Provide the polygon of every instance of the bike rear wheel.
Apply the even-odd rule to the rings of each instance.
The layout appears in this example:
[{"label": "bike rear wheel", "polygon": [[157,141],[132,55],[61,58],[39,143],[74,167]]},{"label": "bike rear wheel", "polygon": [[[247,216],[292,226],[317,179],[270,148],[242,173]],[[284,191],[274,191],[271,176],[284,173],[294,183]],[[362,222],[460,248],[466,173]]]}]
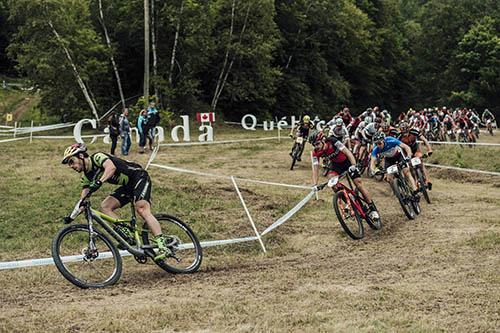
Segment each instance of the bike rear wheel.
[{"label": "bike rear wheel", "polygon": [[410,200],[410,194],[407,186],[403,183],[404,181],[399,178],[397,178],[392,181],[391,186],[404,212],[408,219],[415,219],[415,214],[411,205]]},{"label": "bike rear wheel", "polygon": [[122,270],[122,260],[118,251],[109,238],[104,234],[95,229],[92,237],[93,247],[91,245],[88,225],[82,224],[69,226],[61,230],[54,238],[52,244],[52,255],[55,264],[60,273],[70,282],[81,288],[101,288],[112,285],[117,282],[120,277]]},{"label": "bike rear wheel", "polygon": [[420,189],[427,203],[431,203],[428,191],[427,190],[427,185],[425,181],[425,178],[421,169],[417,167],[416,172],[417,178]]},{"label": "bike rear wheel", "polygon": [[344,230],[351,238],[355,240],[362,239],[364,236],[364,228],[361,217],[359,213],[351,202],[351,198],[347,197],[344,192],[336,192],[333,197],[333,206],[338,219],[341,225]]},{"label": "bike rear wheel", "polygon": [[293,168],[295,165],[300,153],[301,147],[301,145],[297,143],[295,143],[293,148],[292,151],[292,161],[291,165],[290,170],[293,170]]},{"label": "bike rear wheel", "polygon": [[[166,259],[154,261],[159,267],[168,272],[177,274],[180,273],[195,273],[199,268],[202,261],[202,249],[198,239],[194,232],[189,227],[189,226],[179,219],[173,216],[164,214],[156,215],[155,216],[160,224],[163,236],[173,239],[173,244],[167,247],[172,251],[172,256],[167,256]],[[153,258],[156,254],[157,245],[153,240],[153,234],[147,229],[147,225],[145,225],[142,233],[143,245],[151,247],[145,251]]]}]

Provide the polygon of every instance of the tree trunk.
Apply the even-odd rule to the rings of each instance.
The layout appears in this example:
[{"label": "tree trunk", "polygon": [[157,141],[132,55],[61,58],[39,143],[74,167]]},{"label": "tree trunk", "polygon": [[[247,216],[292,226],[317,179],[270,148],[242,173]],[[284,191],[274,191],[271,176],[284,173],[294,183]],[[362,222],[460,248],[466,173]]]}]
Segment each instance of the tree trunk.
[{"label": "tree trunk", "polygon": [[[217,104],[218,99],[219,99],[224,87],[226,82],[227,82],[227,78],[230,72],[234,62],[235,58],[234,54],[233,56],[226,72],[220,88],[218,93],[216,103],[214,104]],[[245,17],[244,23],[239,37],[239,43],[241,43],[244,32],[245,31],[251,6],[249,3]]]},{"label": "tree trunk", "polygon": [[73,61],[68,49],[67,49],[62,40],[62,39],[54,27],[51,21],[49,19],[48,23],[62,48],[63,48],[67,58],[71,65],[75,75],[77,82],[81,89],[84,95],[86,100],[90,107],[97,121],[99,122],[99,118],[97,110],[94,103],[91,98],[89,92],[82,79]]},{"label": "tree trunk", "polygon": [[[156,33],[155,12],[155,1],[157,0],[151,0],[151,40],[152,44],[153,66],[153,77],[156,78],[157,76],[157,63],[156,42]],[[155,95],[157,99],[159,98],[157,85],[155,81],[153,81],[154,91]]]},{"label": "tree trunk", "polygon": [[171,60],[170,65],[170,69],[168,81],[170,86],[172,86],[172,81],[174,64],[175,62],[176,52],[178,41],[180,26],[180,22],[183,10],[183,6],[184,0],[181,0],[181,6],[179,11],[179,15],[176,27],[174,42],[172,50]]},{"label": "tree trunk", "polygon": [[232,4],[231,17],[231,21],[229,37],[228,43],[226,51],[225,58],[223,64],[217,83],[213,98],[211,104],[211,108],[214,112],[218,101],[218,96],[220,96],[219,91],[221,88],[221,86],[225,71],[228,60],[232,37],[234,25],[234,20],[235,4],[236,0],[233,0]]},{"label": "tree trunk", "polygon": [[115,75],[122,104],[123,108],[125,108],[125,100],[122,88],[121,81],[115,60],[112,51],[111,43],[106,26],[104,20],[102,8],[102,2],[103,1],[99,0],[98,5],[99,3],[99,13],[100,15],[99,20],[101,24],[104,31],[107,45],[110,52],[110,58],[113,68]]},{"label": "tree trunk", "polygon": [[144,0],[144,75],[143,92],[145,100],[148,101],[149,99],[149,67],[150,45],[149,39],[150,34],[149,21],[149,0]]}]

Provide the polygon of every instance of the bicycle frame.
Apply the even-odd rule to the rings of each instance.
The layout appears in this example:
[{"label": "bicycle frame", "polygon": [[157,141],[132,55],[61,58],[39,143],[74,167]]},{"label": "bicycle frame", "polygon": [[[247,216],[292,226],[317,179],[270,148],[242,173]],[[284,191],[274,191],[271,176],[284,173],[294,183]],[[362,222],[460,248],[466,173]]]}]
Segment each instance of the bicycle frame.
[{"label": "bicycle frame", "polygon": [[[137,228],[135,212],[135,207],[131,201],[132,219],[116,219],[98,211],[92,208],[89,200],[84,198],[83,204],[85,208],[85,216],[89,226],[90,246],[93,242],[94,224],[93,226],[94,220],[111,236],[121,244],[131,253],[136,256],[143,256],[147,255],[146,251],[139,233],[139,228]],[[114,230],[111,224],[116,224],[119,223],[130,223],[134,230],[134,237],[137,245],[135,246],[130,245],[123,237]]]},{"label": "bicycle frame", "polygon": [[[332,189],[335,193],[339,192],[343,192],[346,198],[350,198],[350,194],[359,200],[351,200],[353,204],[357,210],[360,214],[361,218],[366,219],[366,215],[362,206],[359,201],[361,201],[368,204],[364,199],[353,190],[354,186],[351,177],[347,173],[345,173],[334,177],[338,177],[337,183],[333,184]],[[339,180],[344,177],[348,179],[349,186],[345,185]],[[352,211],[352,207],[350,205],[351,212],[354,216],[354,211]]]}]

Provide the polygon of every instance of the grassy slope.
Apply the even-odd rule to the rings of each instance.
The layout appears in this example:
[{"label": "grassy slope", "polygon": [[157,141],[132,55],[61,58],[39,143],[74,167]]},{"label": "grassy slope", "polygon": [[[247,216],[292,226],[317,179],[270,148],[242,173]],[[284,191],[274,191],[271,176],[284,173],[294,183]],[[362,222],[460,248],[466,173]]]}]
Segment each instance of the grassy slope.
[{"label": "grassy slope", "polygon": [[[81,291],[70,286],[53,267],[35,268],[0,272],[0,331],[75,330],[135,331],[139,329],[153,330],[280,331],[493,331],[498,325],[500,223],[499,219],[500,178],[480,177],[481,183],[464,182],[464,177],[434,172],[433,205],[423,205],[423,214],[413,222],[407,222],[385,184],[366,180],[382,211],[385,227],[380,233],[369,232],[365,240],[355,243],[343,235],[330,208],[330,195],[325,191],[320,194],[320,201],[313,201],[264,241],[270,253],[262,255],[256,243],[207,250],[201,272],[191,276],[173,276],[165,274],[152,265],[139,266],[130,258],[126,260],[123,277],[115,287],[96,291]],[[0,261],[50,256],[51,237],[62,227],[59,221],[71,208],[79,191],[77,174],[59,164],[61,152],[71,141],[38,141],[31,145],[24,141],[0,145],[0,199],[3,204],[0,213]],[[189,222],[202,240],[252,235],[252,230],[229,181],[208,179],[151,168],[155,211],[167,211]],[[310,170],[308,157],[292,172],[287,171],[289,159],[287,152],[290,142],[270,142],[185,148],[163,148],[155,162],[228,175],[299,184],[310,183]],[[243,195],[259,229],[262,230],[299,201],[307,191],[240,183]],[[264,134],[228,129],[216,132],[216,139],[221,140],[236,136],[260,136]],[[148,156],[132,155],[144,165]],[[112,188],[107,185],[97,197],[101,198]],[[99,144],[91,148],[108,150],[107,146]],[[497,155],[487,157],[494,163],[499,163]]]}]

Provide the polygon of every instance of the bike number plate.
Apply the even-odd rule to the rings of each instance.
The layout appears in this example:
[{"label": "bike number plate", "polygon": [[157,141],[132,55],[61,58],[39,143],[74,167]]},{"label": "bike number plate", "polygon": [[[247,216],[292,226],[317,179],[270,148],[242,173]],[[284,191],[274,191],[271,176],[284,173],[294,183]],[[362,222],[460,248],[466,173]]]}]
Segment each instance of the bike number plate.
[{"label": "bike number plate", "polygon": [[328,187],[334,187],[338,182],[339,178],[340,177],[336,176],[332,178],[328,181]]},{"label": "bike number plate", "polygon": [[396,165],[392,165],[388,167],[387,172],[389,174],[394,174],[398,172],[398,166]]},{"label": "bike number plate", "polygon": [[421,164],[421,162],[420,158],[416,157],[414,158],[412,158],[411,161],[412,166],[417,166]]},{"label": "bike number plate", "polygon": [[297,137],[296,140],[297,143],[302,144],[303,142],[303,137]]}]

